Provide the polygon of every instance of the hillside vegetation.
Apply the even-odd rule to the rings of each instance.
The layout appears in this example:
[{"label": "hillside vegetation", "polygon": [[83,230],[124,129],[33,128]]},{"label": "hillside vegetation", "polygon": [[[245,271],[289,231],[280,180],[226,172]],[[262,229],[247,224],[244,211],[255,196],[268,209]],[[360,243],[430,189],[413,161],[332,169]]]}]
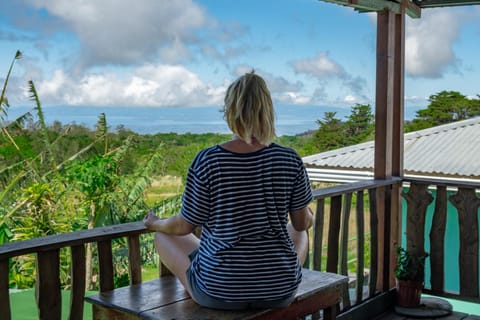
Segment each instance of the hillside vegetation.
[{"label": "hillside vegetation", "polygon": [[[162,133],[147,135],[141,135],[120,126],[112,130],[108,124],[108,116],[103,113],[99,114],[95,129],[91,130],[81,125],[56,123],[48,125],[44,115],[40,99],[33,81],[27,83],[33,110],[15,119],[8,119],[9,104],[7,97],[9,77],[16,61],[21,58],[21,53],[17,51],[3,83],[0,100],[0,244],[32,238],[119,223],[141,220],[148,209],[153,208],[164,217],[179,211],[184,179],[191,161],[200,149],[231,139],[231,135],[210,133],[191,134]],[[334,112],[327,112],[323,119],[317,120],[318,129],[303,135],[278,137],[275,142],[294,148],[302,156],[363,142],[372,139],[374,134],[374,118],[370,105],[353,105],[349,116],[344,120],[338,119]],[[406,124],[406,130],[415,130],[480,115],[480,100],[468,98],[457,92],[443,91],[430,97],[430,106],[417,112],[417,118]],[[12,258],[11,287],[20,288],[31,287],[35,281],[34,256]],[[89,288],[97,288],[94,275],[98,273],[98,265],[91,261],[94,248],[87,247],[87,264]],[[126,259],[121,253],[116,256],[116,281],[126,283]],[[70,283],[69,266],[69,256],[62,252],[62,285],[68,287]],[[145,264],[154,263],[154,255],[149,249],[142,253]]]}]

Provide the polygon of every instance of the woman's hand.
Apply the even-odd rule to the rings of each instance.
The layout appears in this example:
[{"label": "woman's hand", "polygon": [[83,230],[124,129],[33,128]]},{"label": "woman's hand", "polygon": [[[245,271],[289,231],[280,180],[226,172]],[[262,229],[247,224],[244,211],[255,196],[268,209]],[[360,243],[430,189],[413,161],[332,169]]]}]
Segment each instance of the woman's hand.
[{"label": "woman's hand", "polygon": [[154,214],[152,210],[150,210],[145,217],[144,216],[143,222],[146,228],[150,230],[155,230],[155,225],[156,221],[160,220],[160,218]]},{"label": "woman's hand", "polygon": [[149,211],[147,215],[144,217],[143,221],[146,228],[152,231],[162,232],[162,233],[174,235],[185,235],[190,233],[194,230],[195,226],[191,224],[186,221],[178,214],[170,217],[166,219],[161,219],[152,212],[154,211]]}]

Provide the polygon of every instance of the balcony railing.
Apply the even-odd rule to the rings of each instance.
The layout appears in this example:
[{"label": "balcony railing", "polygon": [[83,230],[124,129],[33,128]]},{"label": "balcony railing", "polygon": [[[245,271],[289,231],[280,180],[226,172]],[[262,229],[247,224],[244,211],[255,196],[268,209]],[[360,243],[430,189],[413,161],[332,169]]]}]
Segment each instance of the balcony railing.
[{"label": "balcony railing", "polygon": [[[364,181],[314,190],[314,195],[316,211],[314,225],[311,235],[311,253],[306,266],[314,269],[348,275],[352,278],[350,292],[343,297],[342,310],[346,310],[354,306],[361,307],[362,303],[376,296],[379,292],[377,283],[385,268],[378,265],[383,225],[377,219],[378,198],[403,184],[400,178]],[[429,204],[433,200],[428,187],[436,189],[435,213],[432,219],[430,237],[430,263],[431,285],[428,290],[435,295],[451,295],[472,301],[479,301],[478,286],[478,209],[480,201],[475,194],[478,184],[465,184],[428,180],[409,180],[410,188],[404,192],[407,204],[407,245],[424,248],[425,223]],[[83,298],[85,294],[86,272],[85,248],[87,243],[96,243],[99,263],[100,291],[114,290],[114,279],[112,249],[112,240],[126,237],[128,246],[129,278],[132,284],[141,283],[140,235],[148,232],[141,222],[135,222],[10,243],[0,246],[0,307],[3,319],[12,319],[9,295],[9,258],[36,253],[37,265],[37,300],[40,319],[61,319],[60,267],[59,256],[60,248],[70,248],[72,281],[69,319],[83,319]],[[451,188],[454,193],[448,198],[458,210],[460,228],[458,257],[460,278],[460,289],[457,293],[446,290],[442,281],[445,277],[443,260],[453,254],[445,251],[444,231],[447,202],[447,193]]]},{"label": "balcony railing", "polygon": [[[406,243],[407,249],[420,252],[424,250],[430,254],[426,268],[426,292],[436,295],[476,302],[480,302],[479,289],[479,214],[480,200],[477,195],[480,190],[480,182],[468,182],[425,179],[408,179],[409,187],[403,195],[407,202],[406,229]],[[445,270],[449,265],[451,270]]]}]

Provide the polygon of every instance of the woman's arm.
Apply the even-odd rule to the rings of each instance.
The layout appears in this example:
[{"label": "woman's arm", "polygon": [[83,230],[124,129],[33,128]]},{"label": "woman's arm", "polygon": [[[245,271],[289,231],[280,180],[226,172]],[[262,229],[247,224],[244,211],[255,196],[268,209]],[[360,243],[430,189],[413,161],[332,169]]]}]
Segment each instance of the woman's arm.
[{"label": "woman's arm", "polygon": [[310,208],[308,206],[298,210],[297,210],[290,212],[290,219],[293,226],[296,231],[302,231],[307,230],[312,226],[313,220],[313,214]]},{"label": "woman's arm", "polygon": [[166,219],[161,219],[155,215],[150,211],[143,220],[145,225],[149,230],[161,232],[166,234],[175,235],[186,235],[190,233],[194,230],[195,226],[185,220],[178,214],[170,217]]}]

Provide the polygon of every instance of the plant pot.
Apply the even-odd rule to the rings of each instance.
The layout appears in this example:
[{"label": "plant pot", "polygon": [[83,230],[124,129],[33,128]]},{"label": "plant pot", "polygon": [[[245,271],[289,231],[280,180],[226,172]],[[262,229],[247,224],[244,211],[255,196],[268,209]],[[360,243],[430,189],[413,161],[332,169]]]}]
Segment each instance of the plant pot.
[{"label": "plant pot", "polygon": [[423,287],[423,282],[419,281],[407,280],[402,280],[396,279],[397,297],[397,305],[402,307],[413,308],[418,307],[420,304],[421,295]]}]

